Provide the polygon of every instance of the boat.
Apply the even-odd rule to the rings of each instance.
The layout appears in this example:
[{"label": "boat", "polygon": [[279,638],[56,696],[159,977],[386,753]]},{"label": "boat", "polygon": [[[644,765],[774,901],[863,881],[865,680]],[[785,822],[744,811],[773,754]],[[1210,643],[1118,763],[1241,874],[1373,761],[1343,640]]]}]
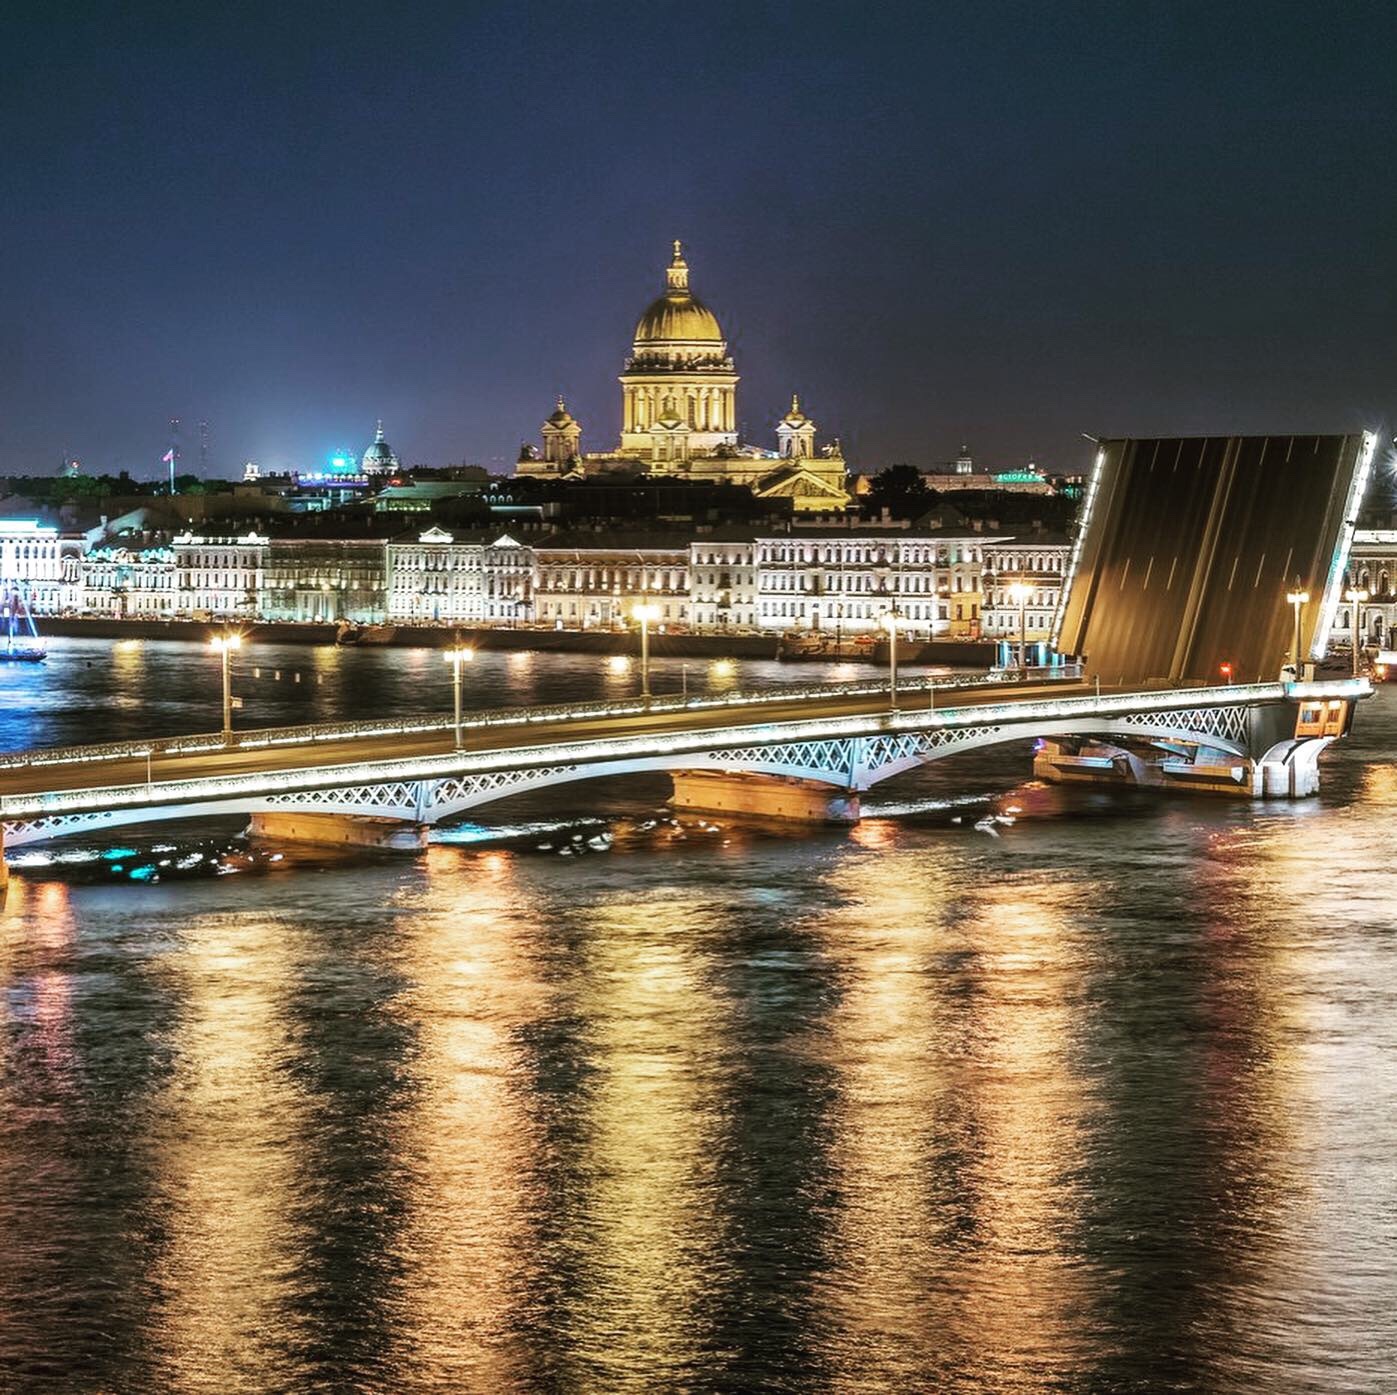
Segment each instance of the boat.
[{"label": "boat", "polygon": [[3,624],[5,633],[4,645],[0,645],[0,662],[42,662],[46,656],[32,615],[19,590],[3,592],[3,604],[0,608],[0,620]]}]

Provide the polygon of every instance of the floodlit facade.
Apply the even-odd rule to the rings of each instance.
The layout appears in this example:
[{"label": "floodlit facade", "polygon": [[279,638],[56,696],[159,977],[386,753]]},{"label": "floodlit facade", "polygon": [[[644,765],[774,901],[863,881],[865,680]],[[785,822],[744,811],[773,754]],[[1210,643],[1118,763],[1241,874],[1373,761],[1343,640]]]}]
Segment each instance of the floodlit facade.
[{"label": "floodlit facade", "polygon": [[422,531],[415,540],[389,542],[386,547],[386,616],[389,621],[440,623],[444,622],[481,623],[486,619],[485,592],[484,544],[477,535],[460,534],[435,526]]},{"label": "floodlit facade", "polygon": [[758,622],[758,573],[756,540],[749,538],[736,540],[708,538],[692,542],[689,547],[689,585],[692,622],[699,630],[756,630]]},{"label": "floodlit facade", "polygon": [[168,545],[128,546],[114,542],[93,547],[80,559],[81,589],[78,609],[118,618],[172,617],[182,609],[175,549]]},{"label": "floodlit facade", "polygon": [[251,532],[240,536],[209,536],[186,533],[172,539],[179,613],[220,618],[253,618],[261,611],[269,541],[266,537]]},{"label": "floodlit facade", "polygon": [[[1028,642],[1048,640],[1059,604],[1071,543],[1062,534],[1031,534],[985,544],[982,583],[981,630],[985,639],[1019,639],[1021,627]],[[1021,602],[1016,587],[1028,588]]]},{"label": "floodlit facade", "polygon": [[288,536],[271,540],[267,547],[263,588],[260,594],[260,611],[266,619],[330,623],[345,621],[376,624],[385,618],[386,547],[380,538],[342,539]]},{"label": "floodlit facade", "polygon": [[76,570],[77,553],[74,549],[66,548],[57,528],[31,519],[0,519],[0,592],[18,591],[31,611],[37,614],[55,613],[73,604],[80,583]]},{"label": "floodlit facade", "polygon": [[773,631],[820,631],[842,636],[880,633],[890,615],[898,616],[900,633],[916,639],[977,637],[979,631],[980,575],[987,538],[971,530],[938,530],[927,535],[847,532],[766,537],[756,539],[756,627]]},{"label": "floodlit facade", "polygon": [[[83,560],[73,603],[96,614],[370,624],[533,625],[582,630],[629,625],[641,599],[658,607],[657,627],[722,632],[808,633],[834,639],[879,634],[891,612],[908,638],[975,638],[981,634],[981,574],[991,559],[1004,588],[1018,559],[1005,540],[970,530],[813,529],[767,535],[728,529],[710,534],[578,530],[529,539],[433,526],[393,538],[182,534],[168,547],[131,548],[114,541],[95,548]],[[1048,624],[1066,553],[1066,543],[1040,543],[1029,561],[1043,566],[1042,625]],[[986,638],[1017,631],[1017,607],[1011,623],[993,595]],[[1034,608],[1029,633],[1040,623]]]},{"label": "floodlit facade", "polygon": [[739,377],[717,316],[693,294],[681,244],[676,240],[662,295],[641,314],[621,376],[621,430],[618,446],[610,452],[587,454],[582,450],[582,428],[561,397],[540,430],[543,448],[525,442],[515,469],[518,477],[564,479],[621,471],[745,485],[761,498],[789,498],[796,512],[838,512],[850,504],[847,466],[837,439],[817,448],[816,427],[793,396],[790,411],[775,425],[776,449],[760,448],[739,439],[737,397]]},{"label": "floodlit facade", "polygon": [[[1367,591],[1369,599],[1359,605],[1360,646],[1372,649],[1392,649],[1397,615],[1397,529],[1359,530],[1355,532],[1342,593],[1352,589]],[[1345,596],[1336,610],[1331,637],[1340,647],[1351,647],[1353,640],[1354,605]]]},{"label": "floodlit facade", "polygon": [[634,606],[642,600],[658,607],[657,626],[669,628],[690,624],[690,546],[687,539],[620,534],[551,538],[535,545],[534,619],[540,623],[568,629],[611,628],[629,621]]}]

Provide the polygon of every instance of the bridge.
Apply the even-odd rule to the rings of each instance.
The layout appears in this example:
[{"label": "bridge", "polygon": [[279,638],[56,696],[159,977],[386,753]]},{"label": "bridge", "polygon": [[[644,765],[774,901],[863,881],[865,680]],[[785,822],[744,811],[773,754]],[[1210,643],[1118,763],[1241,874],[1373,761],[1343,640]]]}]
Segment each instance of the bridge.
[{"label": "bridge", "polygon": [[[644,772],[668,772],[679,808],[792,820],[851,822],[865,790],[917,766],[989,744],[1032,741],[1034,774],[1051,781],[1119,784],[1256,797],[1305,797],[1318,789],[1320,752],[1350,730],[1356,703],[1372,691],[1365,679],[1319,673],[1376,441],[1371,431],[1360,436],[1221,438],[1102,441],[1089,482],[1053,634],[1058,652],[1073,655],[1092,680],[831,685],[730,695],[675,696],[479,714],[462,723],[440,717],[256,731],[22,753],[0,758],[0,869],[4,847],[118,826],[219,815],[251,815],[253,832],[317,842],[421,847],[430,829],[496,800],[555,785]],[[1256,680],[1218,683],[1219,671]]]},{"label": "bridge", "polygon": [[666,697],[476,714],[457,729],[449,718],[248,731],[225,742],[221,733],[145,745],[129,743],[35,751],[0,758],[0,822],[7,847],[124,825],[246,813],[261,833],[315,841],[420,847],[429,829],[491,802],[548,786],[643,772],[669,772],[679,807],[789,819],[846,822],[859,818],[859,795],[906,770],[968,750],[1008,742],[1037,742],[1033,768],[1042,778],[1229,793],[1244,797],[1301,797],[1317,789],[1319,752],[1350,729],[1355,702],[1371,691],[1364,678],[1121,690],[1076,682],[900,684],[895,707],[886,684],[866,683],[710,697]]}]

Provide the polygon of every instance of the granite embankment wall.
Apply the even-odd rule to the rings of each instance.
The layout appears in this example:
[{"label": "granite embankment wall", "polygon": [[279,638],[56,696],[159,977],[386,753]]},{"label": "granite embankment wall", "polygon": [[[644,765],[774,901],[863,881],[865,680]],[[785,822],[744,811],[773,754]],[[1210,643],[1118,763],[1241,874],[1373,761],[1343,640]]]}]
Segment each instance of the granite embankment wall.
[{"label": "granite embankment wall", "polygon": [[[457,637],[481,650],[534,650],[606,655],[635,653],[639,637],[632,632],[450,627],[399,624],[364,628],[356,641],[365,647],[445,647]],[[223,632],[223,625],[193,620],[156,620],[78,617],[43,617],[40,623],[44,635],[81,638],[175,640],[205,644],[211,635]],[[779,638],[769,635],[651,634],[651,652],[658,657],[777,659]],[[943,641],[920,643],[900,642],[899,663],[985,668],[993,659],[993,645],[972,641]],[[337,641],[337,625],[311,622],[254,622],[238,626],[251,644],[331,645]],[[843,660],[887,664],[887,645],[883,642],[857,654],[798,654],[788,658],[824,662]]]}]

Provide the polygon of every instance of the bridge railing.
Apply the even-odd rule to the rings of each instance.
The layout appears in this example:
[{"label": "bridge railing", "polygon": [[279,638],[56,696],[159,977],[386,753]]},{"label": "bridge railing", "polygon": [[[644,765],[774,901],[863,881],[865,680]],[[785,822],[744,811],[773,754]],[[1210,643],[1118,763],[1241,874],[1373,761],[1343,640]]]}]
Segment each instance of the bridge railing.
[{"label": "bridge railing", "polygon": [[[192,734],[153,740],[137,740],[37,749],[0,756],[0,770],[237,750],[251,750],[398,735],[411,737],[452,730],[455,722],[450,715],[392,719],[378,719],[252,729],[235,733],[231,745],[225,743],[221,732]],[[501,726],[559,722],[590,717],[641,715],[647,713],[753,707],[817,698],[876,696],[890,691],[887,679],[792,685],[721,693],[665,694],[646,698],[621,698],[481,710],[466,714],[461,725],[466,731]],[[948,679],[899,680],[898,694],[997,686],[1003,683],[978,674]]]}]

